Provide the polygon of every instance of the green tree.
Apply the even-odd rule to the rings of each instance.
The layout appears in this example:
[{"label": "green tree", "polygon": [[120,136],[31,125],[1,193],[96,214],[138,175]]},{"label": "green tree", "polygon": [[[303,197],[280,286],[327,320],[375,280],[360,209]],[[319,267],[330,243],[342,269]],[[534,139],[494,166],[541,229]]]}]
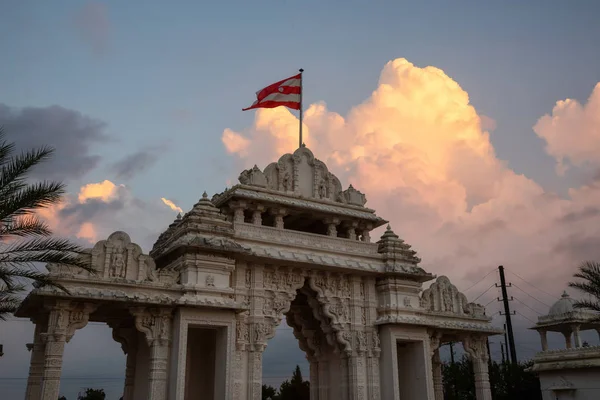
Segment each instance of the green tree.
[{"label": "green tree", "polygon": [[78,396],[78,400],[103,400],[107,397],[103,389],[99,389],[87,388],[85,391],[84,395],[80,395]]},{"label": "green tree", "polygon": [[298,365],[293,373],[291,380],[287,380],[282,383],[279,390],[279,400],[309,400],[310,396],[310,385],[308,381],[304,381],[302,375],[301,371]]},{"label": "green tree", "polygon": [[60,203],[65,191],[65,185],[59,182],[46,182],[28,183],[27,178],[30,171],[52,155],[53,148],[44,147],[15,154],[15,145],[6,141],[4,133],[0,127],[0,320],[5,320],[7,315],[15,311],[21,300],[19,296],[26,288],[25,283],[33,281],[34,287],[51,286],[67,291],[64,287],[53,281],[48,275],[37,268],[37,263],[45,264],[49,263],[67,265],[92,271],[91,265],[80,257],[83,251],[81,247],[67,240],[51,237],[52,233],[48,226],[37,217],[37,210]]},{"label": "green tree", "polygon": [[600,312],[600,263],[590,261],[586,261],[580,265],[578,272],[574,274],[574,277],[583,279],[583,282],[570,282],[569,286],[578,289],[591,296],[592,300],[582,300],[575,302],[574,307],[579,308],[586,308]]},{"label": "green tree", "polygon": [[[539,380],[535,374],[528,370],[532,365],[532,362],[520,363],[519,364],[490,362],[489,367],[489,377],[493,400],[542,400]],[[444,398],[447,400],[475,400],[475,385],[472,365],[469,359],[465,355],[463,358],[453,364],[447,363],[443,363],[443,370]]]},{"label": "green tree", "polygon": [[68,399],[64,396],[61,396],[57,399],[60,400],[66,400]]},{"label": "green tree", "polygon": [[270,398],[272,400],[278,400],[278,398],[276,389],[269,385],[262,384],[262,400],[266,400]]}]

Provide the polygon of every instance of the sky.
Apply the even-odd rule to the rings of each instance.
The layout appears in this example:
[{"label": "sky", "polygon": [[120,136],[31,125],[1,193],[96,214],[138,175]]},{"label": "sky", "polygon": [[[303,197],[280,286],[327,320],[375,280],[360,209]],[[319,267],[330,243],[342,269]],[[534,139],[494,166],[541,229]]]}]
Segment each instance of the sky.
[{"label": "sky", "polygon": [[[56,233],[89,246],[116,230],[126,230],[146,252],[180,210],[188,211],[205,190],[211,195],[236,183],[240,171],[255,164],[262,168],[297,147],[297,115],[285,109],[240,112],[254,101],[256,90],[304,69],[304,125],[306,145],[347,185],[351,183],[367,195],[368,203],[421,255],[423,267],[436,275],[447,275],[472,300],[485,304],[496,325],[502,326],[494,268],[504,264],[510,282],[519,357],[527,359],[540,349],[538,337],[526,329],[557,300],[582,260],[600,260],[600,66],[599,2],[518,1],[486,2],[462,1],[328,1],[180,2],[144,1],[63,1],[41,2],[25,0],[3,4],[0,16],[0,125],[20,149],[52,144],[56,149],[55,157],[32,175],[32,179],[60,179],[69,185],[65,202],[42,213]],[[71,400],[82,387],[105,387],[111,400],[120,397],[125,357],[105,326],[93,323],[77,333],[66,349],[61,391]],[[34,333],[30,321],[15,320],[0,324],[0,338],[5,354],[0,360],[0,391],[11,398],[22,398],[30,359],[25,347]],[[299,363],[308,376],[307,364],[285,324],[265,352],[264,382],[277,385]],[[499,358],[499,338],[491,338],[493,355]],[[597,345],[597,334],[585,339]]]}]

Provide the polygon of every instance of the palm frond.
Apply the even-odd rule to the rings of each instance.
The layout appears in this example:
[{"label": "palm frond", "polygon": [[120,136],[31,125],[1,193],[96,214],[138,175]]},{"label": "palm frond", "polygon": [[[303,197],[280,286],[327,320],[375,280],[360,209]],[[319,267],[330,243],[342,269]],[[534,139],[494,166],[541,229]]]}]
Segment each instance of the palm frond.
[{"label": "palm frond", "polygon": [[9,159],[10,154],[12,154],[15,148],[15,144],[6,142],[3,127],[0,127],[0,166],[5,164]]},{"label": "palm frond", "polygon": [[582,300],[578,301],[577,301],[573,304],[574,308],[583,309],[581,308],[588,309],[595,311],[600,312],[600,302],[596,301]]},{"label": "palm frond", "polygon": [[20,304],[22,299],[17,296],[17,294],[25,290],[25,286],[21,284],[19,285],[15,285],[11,287],[4,287],[0,285],[0,321],[6,320],[6,316],[10,313],[14,313]]},{"label": "palm frond", "polygon": [[60,202],[65,192],[65,184],[57,182],[48,182],[44,181],[29,185],[10,196],[3,197],[0,203],[0,220],[4,221],[16,217],[24,215],[32,214],[36,209],[43,208],[56,204]]},{"label": "palm frond", "polygon": [[0,240],[5,240],[14,237],[39,236],[49,236],[51,232],[47,224],[34,215],[28,215],[16,219],[12,222],[3,224],[0,228]]},{"label": "palm frond", "polygon": [[95,271],[87,257],[82,257],[86,252],[83,248],[65,239],[42,237],[29,240],[17,241],[7,246],[0,251],[0,265],[11,266],[21,265],[31,267],[33,263],[47,263],[72,266],[94,273]]},{"label": "palm frond", "polygon": [[54,281],[48,274],[41,272],[19,268],[8,266],[4,266],[0,265],[0,281],[2,281],[7,289],[11,290],[15,288],[19,290],[23,290],[22,281],[25,279],[34,281],[35,287],[42,287],[47,286],[54,287],[66,292],[69,292],[64,286]]},{"label": "palm frond", "polygon": [[600,263],[590,261],[586,261],[580,265],[578,272],[574,274],[574,277],[584,280],[579,282],[570,282],[568,285],[592,296],[600,300]]},{"label": "palm frond", "polygon": [[26,182],[27,174],[32,168],[49,158],[55,150],[50,147],[41,147],[41,148],[30,150],[5,160],[4,164],[0,168],[0,197],[9,197],[14,195],[20,190],[26,188],[27,184]]}]

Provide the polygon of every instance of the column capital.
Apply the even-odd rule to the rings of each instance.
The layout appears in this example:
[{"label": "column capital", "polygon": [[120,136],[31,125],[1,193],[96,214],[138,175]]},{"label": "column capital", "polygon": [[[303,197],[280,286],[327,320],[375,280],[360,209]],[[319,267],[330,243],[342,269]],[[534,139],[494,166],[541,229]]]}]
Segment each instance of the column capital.
[{"label": "column capital", "polygon": [[430,356],[432,357],[435,355],[441,344],[442,333],[441,331],[433,330],[428,330],[428,334],[430,341],[429,346],[430,344]]},{"label": "column capital", "polygon": [[134,317],[136,329],[144,334],[147,342],[149,346],[158,345],[165,345],[169,343],[171,339],[171,322],[173,309],[167,308],[159,308],[133,307],[129,311]]},{"label": "column capital", "polygon": [[488,356],[486,342],[487,337],[478,335],[467,335],[462,339],[464,349],[468,356],[474,361],[480,361],[486,363],[488,362]]}]

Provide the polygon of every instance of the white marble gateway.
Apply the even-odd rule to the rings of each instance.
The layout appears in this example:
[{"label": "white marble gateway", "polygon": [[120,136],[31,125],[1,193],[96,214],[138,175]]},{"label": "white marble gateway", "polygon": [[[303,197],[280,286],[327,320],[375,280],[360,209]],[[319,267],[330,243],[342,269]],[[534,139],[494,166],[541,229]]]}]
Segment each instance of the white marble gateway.
[{"label": "white marble gateway", "polygon": [[311,400],[444,399],[438,346],[447,341],[461,341],[474,364],[477,400],[491,400],[487,366],[486,336],[501,332],[491,326],[482,306],[471,303],[442,275],[424,292],[421,285],[436,278],[419,267],[420,260],[412,249],[388,227],[379,241],[372,243],[370,232],[387,223],[366,206],[366,196],[351,186],[344,191],[339,180],[304,146],[261,170],[257,167],[241,172],[239,184],[209,199],[206,193],[190,211],[179,217],[161,234],[148,255],[123,232],[116,232],[90,249],[88,256],[97,270],[94,275],[48,264],[49,273],[70,291],[70,295],[49,288],[36,289],[26,298],[16,315],[29,318],[36,324],[26,399],[58,399],[63,349],[76,331],[91,321],[107,322],[127,356],[124,400],[261,399],[262,354],[284,317],[310,363]]}]

